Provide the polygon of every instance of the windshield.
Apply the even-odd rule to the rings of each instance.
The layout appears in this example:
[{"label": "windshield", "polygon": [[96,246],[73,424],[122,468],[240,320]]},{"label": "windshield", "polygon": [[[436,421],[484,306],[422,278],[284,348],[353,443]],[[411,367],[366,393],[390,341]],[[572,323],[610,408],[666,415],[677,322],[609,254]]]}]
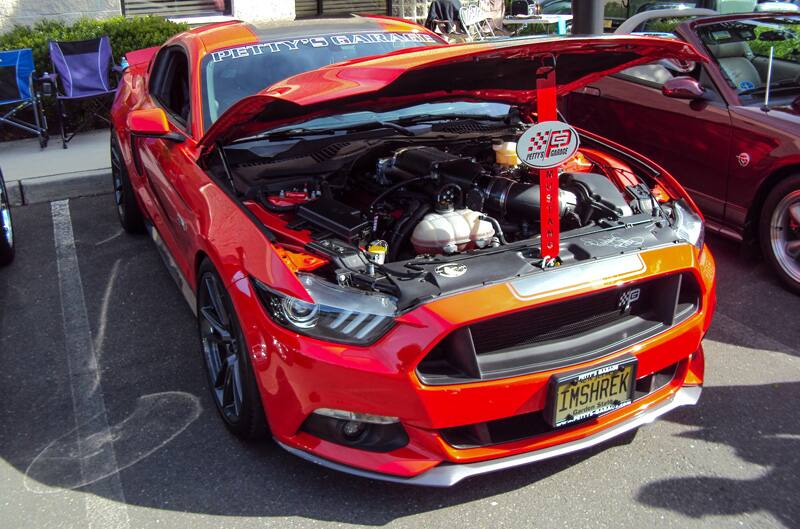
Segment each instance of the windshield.
[{"label": "windshield", "polygon": [[768,76],[770,49],[774,50],[770,86],[770,90],[795,90],[800,88],[800,39],[798,35],[800,31],[800,17],[785,16],[771,18],[740,20],[698,26],[698,34],[706,46],[710,55],[715,59],[730,85],[745,99],[761,99],[765,90]]},{"label": "windshield", "polygon": [[476,119],[484,118],[489,119],[503,118],[509,114],[510,105],[501,103],[485,102],[452,101],[448,102],[426,103],[382,112],[364,111],[354,112],[318,118],[275,129],[269,132],[277,132],[294,129],[315,130],[339,129],[367,123],[390,122],[417,117],[417,116],[434,121],[439,117],[456,118],[460,116]]},{"label": "windshield", "polygon": [[247,96],[252,95],[277,82],[297,74],[332,64],[366,56],[386,54],[397,49],[442,44],[431,35],[417,32],[363,32],[356,33],[321,35],[298,39],[269,41],[215,51],[205,57],[201,65],[204,126],[206,130],[226,110],[237,101]]}]

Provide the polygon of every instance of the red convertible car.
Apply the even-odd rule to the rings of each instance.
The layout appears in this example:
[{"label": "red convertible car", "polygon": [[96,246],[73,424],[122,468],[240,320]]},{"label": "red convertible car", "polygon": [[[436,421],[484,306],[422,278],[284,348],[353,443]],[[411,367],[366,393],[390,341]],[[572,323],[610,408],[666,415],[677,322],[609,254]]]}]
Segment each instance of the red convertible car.
[{"label": "red convertible car", "polygon": [[[447,486],[467,477],[573,452],[632,430],[677,407],[698,401],[705,363],[701,344],[715,308],[715,263],[703,240],[703,221],[692,201],[665,170],[624,147],[556,121],[555,97],[611,72],[659,58],[703,60],[689,44],[652,38],[533,39],[449,46],[419,26],[383,17],[354,17],[273,28],[263,33],[243,23],[226,23],[182,33],[160,48],[132,53],[113,107],[112,159],[116,203],[121,223],[127,231],[149,230],[197,316],[201,348],[213,399],[228,429],[246,439],[269,433],[285,449],[308,460],[353,474],[413,484]],[[546,160],[564,159],[540,172],[527,166],[548,144]]]},{"label": "red convertible car", "polygon": [[[759,246],[763,255],[789,288],[800,294],[800,108],[800,15],[755,14],[751,13],[694,19],[678,25],[673,32],[679,39],[705,51],[712,60],[707,63],[678,63],[663,62],[641,65],[591,83],[568,96],[561,109],[572,123],[581,126],[644,153],[677,176],[703,211],[710,228],[726,236]],[[662,16],[655,10],[652,17]]]}]

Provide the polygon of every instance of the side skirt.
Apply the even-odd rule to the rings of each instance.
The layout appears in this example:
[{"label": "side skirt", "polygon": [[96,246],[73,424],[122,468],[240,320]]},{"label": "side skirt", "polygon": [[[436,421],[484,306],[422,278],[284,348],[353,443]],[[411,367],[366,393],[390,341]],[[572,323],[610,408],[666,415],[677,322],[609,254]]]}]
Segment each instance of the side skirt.
[{"label": "side skirt", "polygon": [[193,313],[197,318],[196,305],[196,297],[194,292],[174,260],[155,227],[147,221],[146,226],[148,233],[155,244],[164,263],[167,269],[183,295]]}]

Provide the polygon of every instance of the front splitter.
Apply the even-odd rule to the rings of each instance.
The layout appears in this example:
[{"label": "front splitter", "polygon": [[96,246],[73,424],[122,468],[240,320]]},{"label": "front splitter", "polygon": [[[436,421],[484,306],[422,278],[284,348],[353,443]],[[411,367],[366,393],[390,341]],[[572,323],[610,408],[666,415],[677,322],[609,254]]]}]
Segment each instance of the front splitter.
[{"label": "front splitter", "polygon": [[444,487],[451,486],[466,478],[511,468],[569,454],[595,446],[653,421],[678,407],[697,404],[703,389],[699,386],[686,386],[676,391],[672,398],[640,413],[634,417],[595,434],[581,439],[542,449],[506,457],[464,464],[444,463],[417,476],[406,478],[364,470],[328,460],[302,450],[288,446],[276,440],[282,448],[299,457],[328,468],[358,476],[379,480],[421,486]]}]

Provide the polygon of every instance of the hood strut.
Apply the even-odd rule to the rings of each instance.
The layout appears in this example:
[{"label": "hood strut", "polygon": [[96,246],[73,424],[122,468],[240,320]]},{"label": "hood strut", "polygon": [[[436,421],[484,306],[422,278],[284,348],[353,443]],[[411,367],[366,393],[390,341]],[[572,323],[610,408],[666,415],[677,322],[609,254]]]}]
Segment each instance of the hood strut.
[{"label": "hood strut", "polygon": [[[540,200],[541,252],[544,266],[552,266],[558,257],[560,249],[560,217],[558,183],[558,167],[539,169],[540,185]],[[557,120],[557,95],[556,70],[554,65],[537,69],[537,118],[539,123]]]}]

